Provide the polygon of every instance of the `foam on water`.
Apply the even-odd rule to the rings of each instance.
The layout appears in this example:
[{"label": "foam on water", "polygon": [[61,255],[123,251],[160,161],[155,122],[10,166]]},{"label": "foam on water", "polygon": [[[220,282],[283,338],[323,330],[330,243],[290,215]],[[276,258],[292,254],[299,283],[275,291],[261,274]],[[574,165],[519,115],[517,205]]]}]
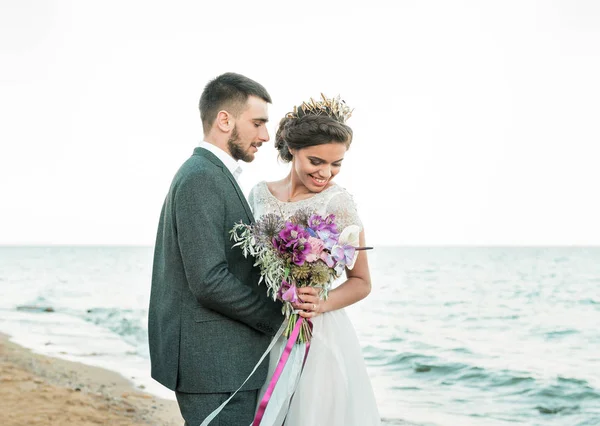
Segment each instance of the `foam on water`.
[{"label": "foam on water", "polygon": [[108,369],[119,373],[137,387],[162,398],[169,399],[174,399],[174,393],[154,381],[149,375],[149,361],[147,357],[140,356],[133,345],[129,344],[119,335],[105,328],[71,315],[45,312],[35,313],[14,311],[3,309],[0,313],[0,330],[11,336],[11,340],[20,345],[31,349],[37,353]]}]

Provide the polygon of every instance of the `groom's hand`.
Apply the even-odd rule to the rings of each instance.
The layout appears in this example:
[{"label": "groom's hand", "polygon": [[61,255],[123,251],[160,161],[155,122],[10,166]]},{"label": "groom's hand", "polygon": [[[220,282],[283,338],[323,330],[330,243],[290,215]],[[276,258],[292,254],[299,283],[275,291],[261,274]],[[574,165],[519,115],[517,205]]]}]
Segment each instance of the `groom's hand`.
[{"label": "groom's hand", "polygon": [[319,297],[319,290],[315,288],[311,287],[302,287],[298,289],[298,295],[301,302],[293,304],[293,307],[298,310],[301,317],[308,318],[313,318],[321,313],[321,301]]}]

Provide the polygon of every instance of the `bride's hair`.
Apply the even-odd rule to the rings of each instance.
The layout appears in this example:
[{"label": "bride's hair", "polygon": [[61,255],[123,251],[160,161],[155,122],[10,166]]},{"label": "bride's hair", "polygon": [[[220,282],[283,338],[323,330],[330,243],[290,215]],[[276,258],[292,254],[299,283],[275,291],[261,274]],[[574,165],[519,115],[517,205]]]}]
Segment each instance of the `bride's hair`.
[{"label": "bride's hair", "polygon": [[290,148],[296,150],[312,146],[330,143],[344,143],[348,149],[353,139],[352,129],[344,123],[352,111],[347,110],[345,114],[341,114],[334,104],[333,110],[327,105],[319,104],[317,108],[294,108],[294,113],[288,113],[279,123],[275,138],[275,147],[279,152],[279,157],[286,162],[290,162],[293,158]]}]

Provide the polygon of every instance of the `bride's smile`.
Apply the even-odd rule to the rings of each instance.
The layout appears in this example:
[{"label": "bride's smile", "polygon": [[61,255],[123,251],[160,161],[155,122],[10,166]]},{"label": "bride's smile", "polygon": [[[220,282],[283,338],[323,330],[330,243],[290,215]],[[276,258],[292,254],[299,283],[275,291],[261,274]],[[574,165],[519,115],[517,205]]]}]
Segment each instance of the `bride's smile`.
[{"label": "bride's smile", "polygon": [[328,180],[328,179],[323,178],[319,178],[311,174],[310,176],[313,178],[314,183],[318,186],[324,186],[327,184]]},{"label": "bride's smile", "polygon": [[331,185],[331,181],[339,173],[344,156],[347,150],[346,144],[332,141],[333,142],[292,150],[292,167],[290,175],[293,193],[299,193],[304,186],[308,192],[319,192]]}]

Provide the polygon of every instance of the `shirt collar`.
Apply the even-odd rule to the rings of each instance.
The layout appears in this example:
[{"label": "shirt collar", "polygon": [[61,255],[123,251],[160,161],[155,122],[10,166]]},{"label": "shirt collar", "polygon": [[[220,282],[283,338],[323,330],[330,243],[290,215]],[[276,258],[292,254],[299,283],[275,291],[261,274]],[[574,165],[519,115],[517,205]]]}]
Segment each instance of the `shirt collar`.
[{"label": "shirt collar", "polygon": [[205,141],[201,141],[198,146],[207,150],[211,152],[220,159],[237,181],[242,173],[242,169],[238,162],[232,158],[229,154],[217,146]]}]

